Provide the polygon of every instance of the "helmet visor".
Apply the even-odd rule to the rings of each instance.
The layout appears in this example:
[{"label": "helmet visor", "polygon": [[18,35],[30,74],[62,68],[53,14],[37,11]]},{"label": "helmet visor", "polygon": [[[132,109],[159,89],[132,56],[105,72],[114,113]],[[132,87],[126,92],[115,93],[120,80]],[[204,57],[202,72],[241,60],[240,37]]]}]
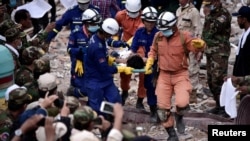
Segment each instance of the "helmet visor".
[{"label": "helmet visor", "polygon": [[145,13],[144,13],[141,18],[144,20],[149,21],[157,21],[157,13],[149,12]]},{"label": "helmet visor", "polygon": [[162,31],[165,30],[166,30],[172,27],[174,24],[170,24],[173,23],[176,19],[175,17],[173,20],[169,21],[161,19],[158,19],[157,22],[157,26],[156,24],[157,29]]},{"label": "helmet visor", "polygon": [[102,19],[101,15],[97,15],[89,19],[83,19],[83,22],[86,22],[92,24],[90,23],[96,24],[100,23],[102,20]]}]

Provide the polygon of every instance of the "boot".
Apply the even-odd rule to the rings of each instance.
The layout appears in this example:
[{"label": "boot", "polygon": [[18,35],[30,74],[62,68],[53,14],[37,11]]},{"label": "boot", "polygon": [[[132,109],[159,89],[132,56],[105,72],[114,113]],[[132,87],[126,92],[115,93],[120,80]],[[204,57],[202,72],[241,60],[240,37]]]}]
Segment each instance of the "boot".
[{"label": "boot", "polygon": [[152,105],[151,107],[150,105],[150,113],[151,111],[150,116],[150,121],[153,123],[157,123],[158,119],[157,121],[158,117],[157,119],[157,106],[156,105]]},{"label": "boot", "polygon": [[169,136],[167,139],[167,141],[179,141],[178,137],[174,128],[172,127],[168,127],[170,128],[166,128],[166,130]]},{"label": "boot", "polygon": [[143,98],[138,98],[136,104],[136,108],[138,109],[145,110],[143,103]]},{"label": "boot", "polygon": [[121,94],[122,100],[122,105],[124,106],[127,98],[128,96],[128,91],[122,91],[122,96]]},{"label": "boot", "polygon": [[216,106],[213,108],[207,111],[207,113],[216,114],[218,114],[220,110],[220,107],[219,98],[214,98],[216,103]]},{"label": "boot", "polygon": [[229,118],[230,116],[226,113],[225,108],[226,107],[220,107],[218,113],[218,115],[224,117],[225,118]]},{"label": "boot", "polygon": [[177,130],[180,134],[184,134],[185,132],[185,125],[183,121],[183,115],[175,114],[175,118]]}]

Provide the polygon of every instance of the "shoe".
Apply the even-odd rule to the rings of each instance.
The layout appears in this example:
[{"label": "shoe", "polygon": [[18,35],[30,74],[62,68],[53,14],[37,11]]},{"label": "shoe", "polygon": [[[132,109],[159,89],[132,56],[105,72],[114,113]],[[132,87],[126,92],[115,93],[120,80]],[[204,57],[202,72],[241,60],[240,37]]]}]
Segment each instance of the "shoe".
[{"label": "shoe", "polygon": [[178,137],[174,128],[172,127],[168,127],[170,128],[166,128],[166,130],[169,136],[167,139],[167,141],[179,141]]},{"label": "shoe", "polygon": [[156,105],[152,105],[151,107],[150,105],[150,121],[153,123],[157,123],[158,122],[157,111],[157,106]]},{"label": "shoe", "polygon": [[136,104],[136,108],[138,109],[145,110],[145,108],[143,104],[143,98],[138,98]]}]

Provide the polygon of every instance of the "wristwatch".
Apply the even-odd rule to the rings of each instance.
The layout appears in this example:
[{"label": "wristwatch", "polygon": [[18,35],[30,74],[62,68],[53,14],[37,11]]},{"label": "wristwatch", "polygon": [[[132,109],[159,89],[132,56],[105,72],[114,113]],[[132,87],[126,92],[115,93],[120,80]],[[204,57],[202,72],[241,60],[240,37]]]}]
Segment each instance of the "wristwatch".
[{"label": "wristwatch", "polygon": [[21,129],[17,129],[16,131],[15,129],[15,136],[21,137],[22,135],[23,134]]}]

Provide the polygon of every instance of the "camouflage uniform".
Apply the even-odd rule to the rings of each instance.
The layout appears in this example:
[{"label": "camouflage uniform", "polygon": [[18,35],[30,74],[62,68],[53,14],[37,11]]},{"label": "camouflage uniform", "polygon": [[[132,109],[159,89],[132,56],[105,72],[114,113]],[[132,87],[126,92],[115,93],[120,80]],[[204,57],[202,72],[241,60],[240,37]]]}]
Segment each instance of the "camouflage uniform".
[{"label": "camouflage uniform", "polygon": [[219,97],[221,89],[222,84],[224,83],[223,78],[227,75],[228,65],[228,61],[230,53],[230,43],[229,41],[231,29],[231,16],[227,9],[221,6],[220,4],[220,6],[213,10],[211,10],[211,13],[205,17],[205,21],[202,34],[202,37],[205,41],[207,45],[205,52],[207,59],[207,67],[206,65],[207,73],[207,79],[208,85],[213,95],[214,99],[216,102],[216,107],[220,107],[219,101]]},{"label": "camouflage uniform", "polygon": [[[38,91],[38,86],[36,81],[34,78],[33,70],[30,70],[26,65],[22,65],[19,69],[15,71],[15,83],[20,86],[25,86],[28,90],[28,92],[32,95],[33,99],[32,99],[33,101],[38,100],[39,96]],[[31,46],[32,47],[25,48],[22,54],[23,60],[24,58],[23,63],[28,65],[32,65],[33,61],[34,60],[40,58],[41,56],[37,47]]]},{"label": "camouflage uniform", "polygon": [[87,106],[84,106],[79,108],[74,112],[73,116],[74,118],[73,123],[74,125],[78,124],[83,125],[88,123],[92,121],[97,118],[97,114],[92,108]]},{"label": "camouflage uniform", "polygon": [[44,74],[50,72],[50,60],[49,56],[45,54],[46,55],[44,55],[40,58],[36,60],[35,59],[34,66],[35,64],[34,74],[34,78],[37,79],[38,79],[41,74]]},{"label": "camouflage uniform", "polygon": [[9,140],[10,132],[10,128],[12,124],[12,122],[10,118],[8,116],[8,112],[3,110],[0,110],[0,139],[1,141],[5,141]]}]

